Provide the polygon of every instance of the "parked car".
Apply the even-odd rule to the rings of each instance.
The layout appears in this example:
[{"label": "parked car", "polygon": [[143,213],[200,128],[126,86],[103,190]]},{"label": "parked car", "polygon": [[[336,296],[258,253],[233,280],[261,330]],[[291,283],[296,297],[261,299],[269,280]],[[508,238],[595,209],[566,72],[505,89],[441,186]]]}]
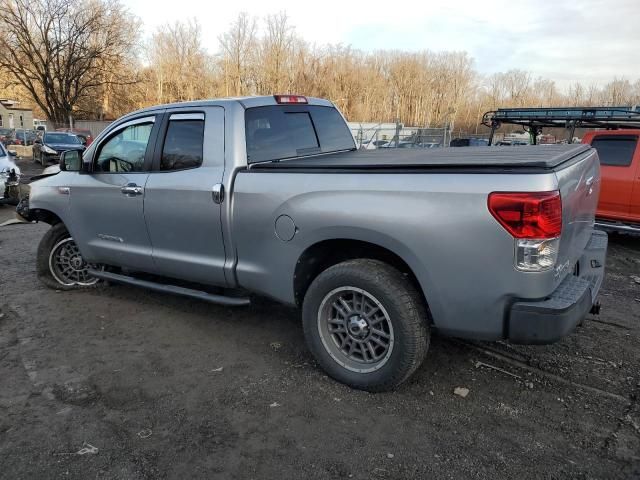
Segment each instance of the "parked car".
[{"label": "parked car", "polygon": [[72,150],[81,152],[85,148],[80,140],[76,135],[68,133],[52,132],[45,132],[42,136],[35,138],[32,153],[33,161],[37,161],[45,168],[50,161],[59,161],[60,154],[65,151]]},{"label": "parked car", "polygon": [[12,144],[28,146],[32,145],[37,137],[37,134],[35,130],[16,129]]},{"label": "parked car", "polygon": [[[459,147],[480,146],[488,146],[488,139],[480,138],[455,138],[450,141],[450,147]],[[511,146],[511,143],[507,144]]]},{"label": "parked car", "polygon": [[77,136],[81,141],[84,146],[87,147],[92,143],[93,139],[92,135],[90,130],[86,129],[82,129],[72,128],[74,129],[66,128],[59,128],[55,131],[62,132],[71,133]]},{"label": "parked car", "polygon": [[370,140],[362,142],[361,147],[362,149],[373,150],[385,147],[389,142],[386,140]]},{"label": "parked car", "polygon": [[0,143],[1,143],[6,146],[10,144],[11,144],[12,141],[14,137],[14,133],[15,133],[13,129],[5,128],[0,128]]},{"label": "parked car", "polygon": [[466,148],[358,150],[344,118],[330,101],[288,95],[190,102],[147,108],[122,117],[100,134],[82,156],[79,149],[62,153],[59,173],[41,177],[30,185],[30,199],[17,206],[22,217],[52,224],[38,247],[37,272],[43,283],[55,289],[90,288],[102,279],[196,298],[230,306],[248,305],[247,290],[301,308],[303,329],[308,346],[322,368],[335,379],[357,388],[375,391],[392,389],[408,378],[422,362],[428,349],[431,328],[460,337],[489,340],[506,339],[518,343],[549,343],[567,335],[590,311],[597,312],[597,295],[604,275],[607,235],[592,228],[600,185],[598,153],[587,145],[556,146],[509,149]]},{"label": "parked car", "polygon": [[636,232],[640,233],[640,148],[639,144],[640,130],[621,130],[607,130],[587,132],[584,136],[582,142],[590,145],[598,151],[601,167],[602,184],[597,212],[597,223],[602,227],[616,230]]}]

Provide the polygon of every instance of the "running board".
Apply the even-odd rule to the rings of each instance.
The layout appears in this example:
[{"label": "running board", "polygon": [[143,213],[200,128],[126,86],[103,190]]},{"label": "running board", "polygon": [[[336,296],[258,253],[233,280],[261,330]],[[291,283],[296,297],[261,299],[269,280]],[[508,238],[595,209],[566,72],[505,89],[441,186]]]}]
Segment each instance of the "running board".
[{"label": "running board", "polygon": [[172,285],[167,285],[155,282],[140,279],[125,275],[118,274],[110,272],[89,269],[89,273],[93,276],[101,279],[140,287],[156,291],[190,297],[226,306],[245,306],[250,304],[250,298],[237,298],[213,294],[198,290]]}]

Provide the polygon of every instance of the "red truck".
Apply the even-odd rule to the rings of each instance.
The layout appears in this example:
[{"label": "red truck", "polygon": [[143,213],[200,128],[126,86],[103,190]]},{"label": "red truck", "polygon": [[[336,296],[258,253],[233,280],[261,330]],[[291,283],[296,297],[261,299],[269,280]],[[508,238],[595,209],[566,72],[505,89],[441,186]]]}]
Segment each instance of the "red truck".
[{"label": "red truck", "polygon": [[634,129],[591,131],[584,135],[582,142],[590,145],[598,151],[601,167],[601,185],[599,202],[597,210],[597,224],[618,230],[640,232],[640,130]]}]

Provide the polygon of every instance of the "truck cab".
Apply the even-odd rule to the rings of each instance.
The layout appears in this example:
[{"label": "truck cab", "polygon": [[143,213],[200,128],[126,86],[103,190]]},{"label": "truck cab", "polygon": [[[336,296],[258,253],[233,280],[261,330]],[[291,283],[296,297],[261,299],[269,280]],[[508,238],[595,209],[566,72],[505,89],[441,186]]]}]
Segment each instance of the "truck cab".
[{"label": "truck cab", "polygon": [[598,151],[601,167],[601,176],[602,182],[599,202],[596,215],[599,225],[627,231],[640,231],[640,130],[626,129],[618,130],[592,131],[585,134],[582,142],[590,145]]}]

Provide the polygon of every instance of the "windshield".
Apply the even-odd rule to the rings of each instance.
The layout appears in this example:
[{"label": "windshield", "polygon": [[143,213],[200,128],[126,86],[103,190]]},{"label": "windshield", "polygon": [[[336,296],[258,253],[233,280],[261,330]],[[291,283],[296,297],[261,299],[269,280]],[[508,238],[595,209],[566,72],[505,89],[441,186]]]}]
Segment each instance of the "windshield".
[{"label": "windshield", "polygon": [[47,133],[44,137],[44,143],[63,144],[81,144],[80,140],[74,135],[63,133]]}]

